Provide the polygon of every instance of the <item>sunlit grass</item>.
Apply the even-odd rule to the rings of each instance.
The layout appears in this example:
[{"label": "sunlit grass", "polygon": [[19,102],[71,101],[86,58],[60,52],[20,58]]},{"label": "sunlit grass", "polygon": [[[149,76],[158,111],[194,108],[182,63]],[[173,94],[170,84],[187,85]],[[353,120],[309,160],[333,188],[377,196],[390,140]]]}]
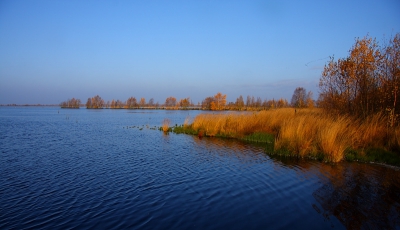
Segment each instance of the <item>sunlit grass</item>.
[{"label": "sunlit grass", "polygon": [[[379,114],[364,120],[355,119],[348,116],[336,116],[327,114],[319,109],[303,109],[284,108],[280,109],[256,112],[231,113],[223,114],[201,114],[195,117],[192,123],[188,125],[188,119],[181,128],[181,132],[196,134],[200,136],[216,136],[241,139],[251,141],[263,142],[268,143],[272,141],[273,151],[277,154],[282,154],[300,157],[321,158],[326,161],[333,162],[338,162],[346,158],[346,153],[352,151],[357,153],[357,158],[362,158],[369,149],[376,148],[382,149],[382,155],[386,150],[398,149],[400,146],[400,128],[388,129],[383,116]],[[271,139],[271,134],[275,137]]]}]

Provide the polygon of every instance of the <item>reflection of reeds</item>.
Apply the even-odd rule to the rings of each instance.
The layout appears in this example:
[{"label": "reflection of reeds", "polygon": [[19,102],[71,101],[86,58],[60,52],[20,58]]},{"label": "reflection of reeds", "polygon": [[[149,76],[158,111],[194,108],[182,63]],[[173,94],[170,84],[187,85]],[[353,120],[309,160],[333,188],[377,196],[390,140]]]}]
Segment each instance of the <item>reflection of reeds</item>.
[{"label": "reflection of reeds", "polygon": [[273,110],[257,112],[218,114],[201,114],[195,117],[191,125],[185,125],[203,135],[208,136],[221,136],[237,138],[242,138],[251,134],[258,133],[271,133],[275,135],[275,142],[274,149],[279,152],[288,152],[293,155],[304,157],[308,156],[315,157],[320,154],[323,154],[323,158],[328,161],[337,162],[342,160],[345,156],[345,151],[349,149],[359,150],[361,152],[367,148],[392,148],[400,146],[400,128],[393,130],[388,130],[384,120],[380,114],[376,115],[364,120],[359,120],[346,116],[341,117],[329,115],[318,109],[300,109],[296,114],[295,109],[285,108]]},{"label": "reflection of reeds", "polygon": [[168,132],[170,123],[170,120],[168,119],[164,119],[163,122],[162,126],[162,130],[165,132]]}]

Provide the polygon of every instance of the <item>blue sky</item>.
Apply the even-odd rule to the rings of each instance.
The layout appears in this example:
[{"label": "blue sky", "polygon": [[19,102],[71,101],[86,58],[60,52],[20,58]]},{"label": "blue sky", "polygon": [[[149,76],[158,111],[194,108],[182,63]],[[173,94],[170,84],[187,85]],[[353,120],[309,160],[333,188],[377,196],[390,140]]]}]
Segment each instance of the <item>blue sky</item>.
[{"label": "blue sky", "polygon": [[56,104],[73,97],[86,101],[88,97],[99,95],[106,100],[119,99],[125,101],[129,96],[151,98],[162,104],[168,96],[173,96],[178,99],[189,97],[196,103],[219,92],[226,94],[228,101],[235,101],[239,95],[250,95],[264,99],[290,98],[295,88],[300,86],[314,92],[314,98],[318,97],[318,81],[328,56],[346,57],[356,37],[363,37],[368,34],[380,41],[400,32],[400,0],[356,1],[188,1],[61,1],[53,0],[45,1],[1,0],[0,5],[0,104],[16,103],[21,104]]}]

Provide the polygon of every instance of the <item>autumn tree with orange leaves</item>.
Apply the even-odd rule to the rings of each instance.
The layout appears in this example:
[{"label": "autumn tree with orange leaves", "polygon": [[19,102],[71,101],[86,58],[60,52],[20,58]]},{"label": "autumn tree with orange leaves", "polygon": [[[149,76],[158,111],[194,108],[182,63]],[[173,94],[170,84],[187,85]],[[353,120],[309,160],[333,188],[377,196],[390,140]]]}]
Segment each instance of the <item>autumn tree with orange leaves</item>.
[{"label": "autumn tree with orange leaves", "polygon": [[98,95],[94,96],[96,97],[88,98],[86,105],[87,108],[94,109],[99,109],[103,108],[105,104],[103,99]]},{"label": "autumn tree with orange leaves", "polygon": [[[209,110],[211,110],[211,106],[215,99],[213,98],[215,97],[207,97],[202,101],[201,105],[202,109]],[[215,107],[215,102],[214,105]]]},{"label": "autumn tree with orange leaves", "polygon": [[172,107],[176,106],[177,100],[176,102],[176,98],[171,96],[172,97],[168,97],[165,102],[165,106],[168,107]]},{"label": "autumn tree with orange leaves", "polygon": [[120,109],[125,107],[125,103],[119,100],[120,99],[116,100],[113,99],[111,102],[110,107],[112,109]]},{"label": "autumn tree with orange leaves", "polygon": [[221,110],[225,109],[226,101],[226,95],[224,95],[219,92],[217,94],[212,97],[208,97],[203,100],[202,103],[202,107],[203,109],[212,110]]},{"label": "autumn tree with orange leaves", "polygon": [[190,106],[191,102],[190,103],[190,99],[189,97],[187,98],[181,99],[179,102],[179,106],[184,109],[186,109]]},{"label": "autumn tree with orange leaves", "polygon": [[224,95],[219,92],[214,96],[215,101],[214,99],[215,106],[215,110],[223,110],[225,108],[226,102],[226,95]]},{"label": "autumn tree with orange leaves", "polygon": [[141,98],[139,104],[142,108],[143,107],[146,106],[146,102],[145,98]]},{"label": "autumn tree with orange leaves", "polygon": [[324,68],[319,85],[320,90],[319,105],[328,111],[338,113],[350,114],[359,117],[365,118],[368,116],[379,112],[388,114],[390,126],[393,126],[398,118],[400,107],[398,102],[398,98],[400,91],[400,34],[398,33],[384,46],[379,46],[378,42],[368,36],[361,39],[357,38],[347,57],[336,60],[332,57],[328,64]]}]

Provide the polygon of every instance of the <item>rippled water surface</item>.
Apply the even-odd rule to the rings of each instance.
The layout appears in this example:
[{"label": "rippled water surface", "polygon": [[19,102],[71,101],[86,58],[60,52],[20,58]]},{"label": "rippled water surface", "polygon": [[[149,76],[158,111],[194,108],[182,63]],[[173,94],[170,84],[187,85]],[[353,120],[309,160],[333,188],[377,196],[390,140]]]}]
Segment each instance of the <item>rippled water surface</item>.
[{"label": "rippled water surface", "polygon": [[187,135],[164,134],[153,127],[161,126],[163,118],[169,118],[173,124],[182,124],[187,116],[194,117],[199,111],[131,110],[105,110],[69,109],[30,107],[0,107],[0,229],[207,229],[340,229],[347,228],[400,229],[400,171],[394,168],[368,164],[344,163],[333,165],[317,162],[272,158],[265,154],[262,146],[251,145],[237,141],[212,138],[203,138]]}]

